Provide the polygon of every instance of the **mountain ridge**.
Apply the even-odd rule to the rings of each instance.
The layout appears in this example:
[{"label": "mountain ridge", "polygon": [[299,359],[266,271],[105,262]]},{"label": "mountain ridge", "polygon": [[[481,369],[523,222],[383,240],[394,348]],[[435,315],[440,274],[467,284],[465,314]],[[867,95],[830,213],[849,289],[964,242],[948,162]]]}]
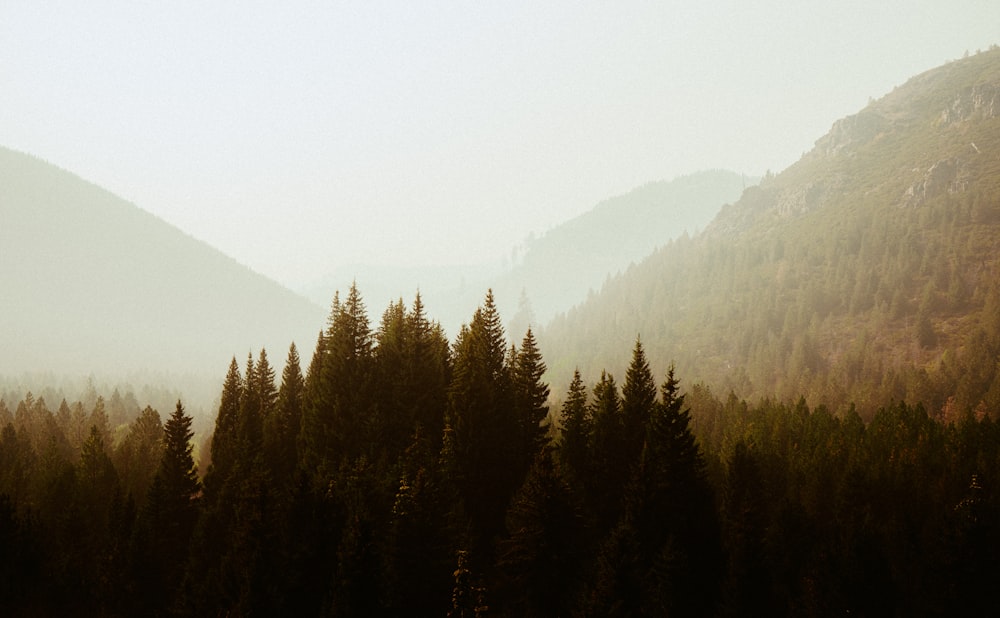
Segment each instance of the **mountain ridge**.
[{"label": "mountain ridge", "polygon": [[[585,305],[552,321],[539,339],[561,375],[571,370],[562,359],[575,358],[592,380],[601,365],[623,367],[626,360],[615,353],[639,333],[655,363],[664,366],[673,358],[681,374],[740,396],[798,398],[842,408],[853,402],[870,409],[893,399],[918,400],[939,411],[951,396],[963,409],[1000,404],[1000,389],[991,389],[1000,342],[992,333],[997,327],[992,309],[1000,273],[1000,121],[994,93],[1000,90],[1000,50],[995,49],[922,73],[850,117],[837,121],[797,163],[746,191],[740,200],[724,207],[699,238],[678,240],[610,282]],[[976,363],[985,363],[990,369],[962,381]],[[590,337],[603,342],[597,346],[580,343]]]},{"label": "mountain ridge", "polygon": [[[228,357],[240,356],[252,346],[265,345],[281,356],[293,339],[307,348],[324,322],[322,309],[185,232],[99,186],[39,158],[0,147],[0,208],[6,223],[0,231],[0,283],[8,293],[1,307],[7,321],[2,333],[3,347],[8,352],[0,363],[0,371],[119,372],[141,368],[184,372],[209,371],[223,375]],[[302,325],[308,321],[314,325],[306,331]]]}]

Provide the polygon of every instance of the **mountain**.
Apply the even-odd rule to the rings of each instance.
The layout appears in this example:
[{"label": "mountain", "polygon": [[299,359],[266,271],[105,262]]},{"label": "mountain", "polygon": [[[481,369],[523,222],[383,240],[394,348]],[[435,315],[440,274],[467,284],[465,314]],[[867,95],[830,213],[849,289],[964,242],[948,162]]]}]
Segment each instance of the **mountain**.
[{"label": "mountain", "polygon": [[709,170],[666,181],[651,182],[622,195],[606,199],[589,210],[537,236],[533,235],[513,250],[508,264],[428,267],[383,267],[367,265],[344,266],[302,292],[317,302],[328,302],[336,289],[345,290],[356,280],[371,310],[379,311],[398,298],[411,299],[418,287],[429,311],[451,335],[456,335],[461,324],[468,321],[488,288],[492,288],[501,314],[512,317],[511,335],[519,340],[529,324],[537,326],[586,299],[588,293],[598,289],[606,279],[649,255],[657,248],[685,233],[692,234],[706,227],[724,204],[737,200],[745,188],[760,180],[725,170]]},{"label": "mountain", "polygon": [[0,359],[0,373],[15,374],[23,372],[82,373],[175,372],[185,374],[209,372],[222,377],[233,354],[241,359],[265,345],[279,367],[292,340],[308,355],[324,322],[324,310],[152,215],[77,176],[25,154],[0,147]]},{"label": "mountain", "polygon": [[745,192],[739,201],[725,207],[699,237],[678,239],[610,282],[583,305],[553,320],[539,338],[553,375],[566,380],[576,363],[593,381],[603,366],[621,373],[631,343],[639,334],[652,362],[661,370],[675,360],[679,375],[740,396],[798,398],[842,408],[854,403],[866,411],[894,399],[923,402],[936,413],[1000,410],[1000,58],[998,48],[922,73],[852,116],[840,120],[796,163]]},{"label": "mountain", "polygon": [[493,282],[492,286],[497,297],[508,301],[508,312],[513,309],[509,304],[524,295],[529,305],[516,307],[518,311],[530,311],[534,319],[522,315],[521,320],[538,325],[584,300],[591,290],[598,291],[604,280],[646,257],[657,248],[686,233],[693,234],[707,226],[723,205],[737,200],[745,188],[759,180],[726,170],[710,170],[679,177],[671,181],[651,182],[622,195],[605,200],[592,209],[550,230],[538,238],[529,238],[519,252],[514,267]]}]

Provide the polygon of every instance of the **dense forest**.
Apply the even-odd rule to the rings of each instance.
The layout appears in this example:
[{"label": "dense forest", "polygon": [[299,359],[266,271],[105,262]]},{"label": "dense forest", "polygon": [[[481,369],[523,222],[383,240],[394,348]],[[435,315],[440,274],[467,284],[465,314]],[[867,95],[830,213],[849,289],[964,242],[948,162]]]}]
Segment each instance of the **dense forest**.
[{"label": "dense forest", "polygon": [[1000,576],[1000,492],[1000,429],[991,416],[967,408],[942,414],[910,402],[839,412],[798,399],[746,401],[685,382],[673,368],[653,376],[641,338],[634,338],[625,376],[571,374],[567,392],[550,394],[544,360],[531,329],[517,342],[509,342],[491,293],[452,342],[426,314],[421,301],[391,303],[374,328],[356,287],[336,298],[306,370],[293,344],[279,376],[265,350],[227,368],[213,433],[196,461],[190,419],[181,401],[164,417],[152,407],[122,416],[99,397],[90,409],[63,400],[54,412],[40,396],[0,402],[0,608],[4,615],[588,616],[901,615],[986,615],[995,605],[991,584]]}]

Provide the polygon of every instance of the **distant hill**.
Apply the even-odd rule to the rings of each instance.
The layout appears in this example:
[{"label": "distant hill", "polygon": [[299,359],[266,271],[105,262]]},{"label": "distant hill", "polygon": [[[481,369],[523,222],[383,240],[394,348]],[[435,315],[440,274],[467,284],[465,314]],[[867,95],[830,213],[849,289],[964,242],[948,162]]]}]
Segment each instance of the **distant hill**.
[{"label": "distant hill", "polygon": [[731,171],[711,170],[680,177],[670,181],[651,182],[627,193],[603,201],[582,214],[524,242],[513,250],[511,260],[507,265],[420,267],[382,267],[362,265],[345,266],[303,291],[316,302],[329,302],[335,289],[346,290],[355,279],[370,309],[377,315],[388,303],[401,297],[409,302],[418,288],[431,315],[442,323],[449,335],[454,336],[461,324],[468,321],[490,287],[503,315],[511,318],[512,338],[520,339],[529,323],[537,327],[558,314],[582,302],[607,279],[685,232],[691,234],[705,228],[725,204],[737,200],[745,188],[760,181]]},{"label": "distant hill", "polygon": [[1000,411],[1000,50],[995,48],[918,75],[855,115],[838,121],[799,162],[745,192],[739,201],[724,208],[700,237],[677,240],[613,280],[582,306],[552,321],[540,339],[554,380],[567,380],[575,363],[594,381],[602,366],[622,374],[635,336],[641,335],[649,357],[661,372],[672,359],[687,382],[704,381],[722,394],[731,389],[741,396],[805,397],[812,402],[844,407],[852,402],[869,410],[892,399],[924,402],[935,412]]},{"label": "distant hill", "polygon": [[248,352],[266,346],[274,364],[280,368],[293,339],[307,360],[326,316],[324,310],[139,208],[74,175],[28,155],[0,147],[0,373],[42,372],[69,373],[157,371],[189,374],[209,372],[222,377],[233,354],[243,361]]},{"label": "distant hill", "polygon": [[496,296],[507,303],[510,315],[515,317],[523,290],[533,315],[535,326],[545,323],[557,314],[585,300],[590,291],[597,291],[607,278],[650,255],[657,248],[686,233],[693,234],[705,228],[724,205],[738,199],[746,187],[756,184],[759,179],[724,170],[710,170],[679,177],[671,181],[651,182],[622,195],[605,200],[592,209],[525,243],[513,268],[491,283]]}]

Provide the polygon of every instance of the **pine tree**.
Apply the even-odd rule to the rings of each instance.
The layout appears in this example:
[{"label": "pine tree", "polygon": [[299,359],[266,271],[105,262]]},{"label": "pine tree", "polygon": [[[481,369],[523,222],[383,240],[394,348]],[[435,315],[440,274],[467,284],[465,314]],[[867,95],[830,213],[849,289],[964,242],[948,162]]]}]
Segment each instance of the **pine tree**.
[{"label": "pine tree", "polygon": [[587,404],[587,391],[578,369],[576,369],[562,406],[561,417],[561,437],[558,449],[559,460],[564,476],[574,484],[583,483],[589,478],[593,424]]},{"label": "pine tree", "polygon": [[614,377],[606,372],[602,372],[601,379],[594,387],[590,407],[590,413],[593,420],[592,464],[593,477],[587,487],[589,507],[595,515],[599,532],[607,532],[619,518],[622,495],[627,479],[630,454],[624,451],[624,427],[621,410],[621,403]]},{"label": "pine tree", "polygon": [[321,363],[318,369],[310,366],[309,375],[315,374],[315,383],[309,386],[304,412],[303,436],[308,448],[308,458],[315,461],[312,471],[322,476],[331,476],[342,461],[353,459],[372,446],[363,442],[364,427],[373,411],[374,401],[371,386],[373,357],[372,352],[373,340],[364,304],[356,286],[352,284],[347,300],[342,302],[335,296],[327,330],[321,341],[322,350],[318,349],[317,358]]},{"label": "pine tree", "polygon": [[712,488],[706,478],[704,461],[690,428],[690,411],[684,408],[684,396],[680,394],[672,365],[661,388],[662,399],[654,409],[648,424],[646,439],[635,480],[630,486],[624,518],[642,541],[640,564],[644,572],[644,603],[649,611],[696,615],[709,615],[716,603],[715,595],[721,581],[722,569],[721,541]]},{"label": "pine tree", "polygon": [[[244,388],[240,400],[240,410],[237,425],[237,437],[239,446],[236,454],[235,465],[237,469],[249,466],[254,460],[259,458],[263,440],[262,406],[261,391],[262,382],[257,366],[254,362],[252,354],[248,355],[243,384]],[[273,389],[273,374],[270,388]]]},{"label": "pine tree", "polygon": [[163,426],[157,411],[148,405],[131,424],[121,446],[116,453],[116,462],[127,495],[132,495],[140,507],[144,505],[146,497],[161,460],[163,445]]},{"label": "pine tree", "polygon": [[300,360],[296,345],[292,343],[289,349],[273,414],[268,415],[265,420],[264,444],[269,468],[275,480],[290,488],[298,456],[297,442],[300,431],[305,384],[300,365]]},{"label": "pine tree", "polygon": [[523,616],[550,616],[569,615],[572,608],[585,547],[583,518],[570,490],[553,465],[551,450],[546,448],[538,454],[524,484],[514,497],[506,519],[508,535],[500,544],[498,566],[503,575],[503,588],[496,591],[496,598],[503,603],[508,614]]},{"label": "pine tree", "polygon": [[454,371],[449,393],[448,422],[454,432],[455,457],[463,472],[459,487],[461,495],[476,532],[472,556],[488,562],[493,549],[493,540],[503,531],[503,516],[511,496],[518,485],[517,455],[509,445],[517,443],[518,427],[514,414],[510,371],[507,363],[506,346],[500,319],[490,291],[483,306],[476,311],[469,327],[461,332],[455,344]]},{"label": "pine tree", "polygon": [[548,445],[548,410],[549,386],[542,381],[546,368],[530,327],[526,333],[519,350],[514,356],[512,364],[512,379],[515,419],[518,430],[518,438],[517,447],[520,460],[518,464],[521,469],[521,476],[525,475],[538,453]]},{"label": "pine tree", "polygon": [[622,414],[625,448],[637,460],[643,445],[645,430],[657,399],[657,388],[644,353],[640,339],[637,337],[622,390]]},{"label": "pine tree", "polygon": [[133,559],[136,563],[138,591],[137,599],[142,600],[137,612],[149,615],[164,615],[172,603],[180,585],[188,555],[189,544],[198,515],[201,486],[192,454],[193,447],[190,441],[193,436],[191,428],[192,418],[186,415],[182,403],[178,401],[174,412],[165,424],[163,453],[159,468],[154,478],[138,528]]},{"label": "pine tree", "polygon": [[209,492],[214,492],[231,474],[238,452],[238,431],[241,401],[243,397],[244,385],[236,359],[233,357],[224,382],[211,445],[211,465],[206,476],[206,485]]}]

